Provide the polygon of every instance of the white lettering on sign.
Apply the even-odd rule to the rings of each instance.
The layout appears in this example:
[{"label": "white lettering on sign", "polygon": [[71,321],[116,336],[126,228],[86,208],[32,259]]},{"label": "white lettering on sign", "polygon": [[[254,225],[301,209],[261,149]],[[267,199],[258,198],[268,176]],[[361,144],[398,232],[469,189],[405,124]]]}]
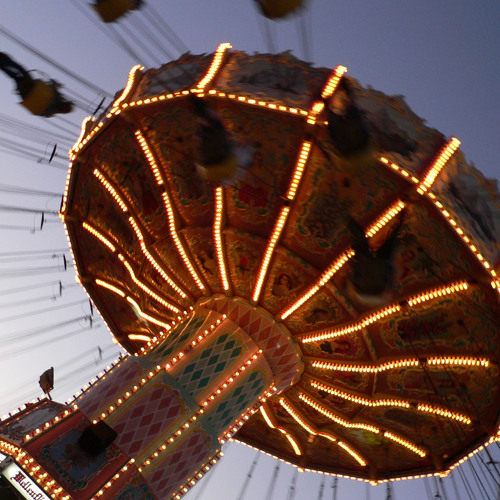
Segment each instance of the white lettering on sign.
[{"label": "white lettering on sign", "polygon": [[3,470],[2,474],[15,488],[18,491],[28,500],[49,500],[49,498],[31,478],[15,463],[12,463]]}]

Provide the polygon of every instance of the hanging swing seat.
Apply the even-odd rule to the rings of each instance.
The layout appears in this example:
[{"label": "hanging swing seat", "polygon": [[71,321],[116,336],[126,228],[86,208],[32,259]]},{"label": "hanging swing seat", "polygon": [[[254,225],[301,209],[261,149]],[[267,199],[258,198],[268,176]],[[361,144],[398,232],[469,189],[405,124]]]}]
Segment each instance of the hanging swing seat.
[{"label": "hanging swing seat", "polygon": [[234,177],[238,169],[239,165],[238,159],[234,153],[230,153],[226,159],[219,163],[208,165],[202,165],[196,162],[196,167],[198,174],[204,179],[219,184]]},{"label": "hanging swing seat", "polygon": [[52,84],[39,79],[35,80],[32,88],[20,104],[23,106],[35,115],[44,115],[53,102],[56,96],[56,90],[53,84]]},{"label": "hanging swing seat", "polygon": [[92,5],[97,12],[101,19],[106,23],[110,23],[115,21],[124,15],[133,8],[133,0],[104,0]]},{"label": "hanging swing seat", "polygon": [[280,19],[285,17],[290,14],[294,11],[302,7],[306,0],[256,0],[264,16],[270,19]]}]

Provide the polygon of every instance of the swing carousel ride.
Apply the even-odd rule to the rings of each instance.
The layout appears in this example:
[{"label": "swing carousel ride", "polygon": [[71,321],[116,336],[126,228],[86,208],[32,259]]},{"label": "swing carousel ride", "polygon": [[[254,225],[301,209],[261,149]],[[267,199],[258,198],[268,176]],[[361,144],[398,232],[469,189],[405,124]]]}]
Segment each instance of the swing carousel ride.
[{"label": "swing carousel ride", "polygon": [[[500,206],[497,188],[464,159],[457,138],[448,139],[413,113],[404,100],[360,85],[341,65],[332,70],[315,67],[287,53],[249,55],[222,43],[212,55],[186,55],[155,69],[133,66],[125,87],[98,119],[85,119],[79,139],[71,150],[66,190],[60,210],[72,251],[77,277],[106,322],[114,338],[129,353],[66,406],[44,400],[1,424],[2,450],[36,464],[29,473],[55,498],[117,498],[126,491],[136,498],[180,498],[217,461],[221,445],[232,438],[304,469],[377,482],[436,474],[444,475],[499,437],[499,381]],[[222,165],[199,168],[200,120],[193,100],[199,100],[221,119],[233,152],[249,160],[234,168]],[[338,128],[353,126],[345,109],[353,109],[367,139],[354,153],[342,146],[361,131],[354,125],[344,137]],[[23,437],[15,432],[24,419]],[[375,290],[373,283],[382,280],[384,287]],[[390,240],[390,251],[379,257]]]}]

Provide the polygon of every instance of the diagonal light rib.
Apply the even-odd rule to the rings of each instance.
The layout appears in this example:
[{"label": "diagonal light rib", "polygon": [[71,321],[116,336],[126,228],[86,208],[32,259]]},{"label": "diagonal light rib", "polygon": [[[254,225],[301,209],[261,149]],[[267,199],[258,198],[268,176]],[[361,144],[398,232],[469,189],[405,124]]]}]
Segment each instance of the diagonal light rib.
[{"label": "diagonal light rib", "polygon": [[303,393],[299,393],[299,398],[307,404],[312,407],[325,416],[335,422],[345,427],[349,428],[362,429],[376,434],[380,434],[407,448],[422,458],[426,456],[426,451],[408,440],[389,431],[383,431],[377,427],[368,424],[360,423],[351,423],[339,417],[322,405],[319,404],[311,398]]},{"label": "diagonal light rib", "polygon": [[333,329],[323,330],[319,332],[311,334],[304,334],[300,341],[303,343],[309,343],[324,340],[329,340],[359,331],[376,322],[386,317],[401,311],[401,303],[405,302],[410,307],[422,304],[428,301],[458,292],[467,290],[469,285],[466,281],[462,281],[439,287],[433,288],[419,294],[414,295],[399,303],[390,305],[362,317],[359,321],[347,323],[340,327]]},{"label": "diagonal light rib", "polygon": [[[280,313],[281,319],[284,320],[318,292],[320,288],[326,284],[335,274],[355,253],[353,249],[348,249],[329,266],[322,274],[315,284],[311,286],[308,290],[293,303]],[[398,200],[378,217],[376,221],[367,229],[367,236],[371,237],[374,235],[400,212],[405,207],[404,203]]]},{"label": "diagonal light rib", "polygon": [[365,466],[367,465],[367,461],[363,458],[360,453],[356,451],[350,446],[342,442],[332,435],[328,433],[318,431],[315,427],[306,421],[306,420],[299,412],[286,398],[282,397],[279,402],[298,424],[302,426],[305,430],[311,434],[326,438],[330,441],[335,442],[357,460],[360,465]]},{"label": "diagonal light rib", "polygon": [[[165,270],[156,260],[151,254],[145,244],[143,235],[136,220],[131,216],[129,216],[128,221],[135,233],[138,239],[142,253],[154,268],[171,287],[184,298],[188,298],[184,290],[175,283],[171,276],[169,276]],[[95,169],[94,174],[120,207],[123,213],[130,213],[130,209],[127,204],[119,194],[111,183],[104,174],[97,169]],[[90,231],[85,225],[87,223],[83,223],[85,228]],[[102,236],[96,234],[97,237],[101,238]],[[105,237],[102,241],[106,244]]]},{"label": "diagonal light rib", "polygon": [[421,367],[428,366],[443,367],[448,366],[452,367],[467,366],[483,367],[488,368],[490,363],[489,359],[482,357],[451,356],[449,357],[429,357],[425,359],[421,359],[414,357],[397,359],[382,363],[377,364],[375,363],[367,364],[344,362],[334,362],[316,359],[310,359],[313,367],[330,371],[367,373],[379,373],[394,369],[409,367]]},{"label": "diagonal light rib", "polygon": [[[321,95],[321,99],[327,99],[333,95],[343,75],[347,70],[347,68],[343,66],[337,66],[332,72],[329,77],[322,90]],[[323,110],[325,106],[322,101],[315,101],[311,107],[308,114],[307,123],[312,125],[315,124],[317,117]]]},{"label": "diagonal light rib", "polygon": [[226,51],[232,47],[230,43],[221,43],[218,47],[214,54],[210,67],[206,74],[203,78],[197,85],[197,89],[204,90],[207,85],[214,79],[221,67],[223,62]]},{"label": "diagonal light rib", "polygon": [[256,284],[254,290],[252,298],[254,302],[258,301],[271,259],[276,246],[278,242],[290,211],[290,204],[294,199],[299,185],[312,147],[312,143],[308,141],[304,141],[299,152],[292,177],[286,196],[288,202],[281,210],[270,238],[260,267]]},{"label": "diagonal light rib", "polygon": [[107,289],[119,296],[126,299],[134,308],[139,315],[152,323],[163,327],[167,330],[171,330],[171,325],[168,324],[146,313],[144,313],[136,301],[129,296],[121,289],[103,280],[96,278],[95,282],[97,285]]},{"label": "diagonal light rib", "polygon": [[[367,398],[335,388],[330,385],[314,379],[309,380],[310,385],[316,389],[324,391],[335,396],[364,406],[373,407],[385,407],[389,406],[400,407],[410,409],[411,405],[409,401],[398,399],[383,399]],[[439,415],[443,417],[456,420],[466,424],[471,424],[471,419],[465,415],[442,408],[431,405],[418,403],[416,406],[416,410]]]},{"label": "diagonal light rib", "polygon": [[420,194],[424,194],[432,185],[439,174],[453,154],[458,149],[460,142],[457,138],[453,137],[442,149],[417,188],[417,190]]},{"label": "diagonal light rib", "polygon": [[200,290],[205,290],[205,287],[189,258],[177,232],[174,214],[170,198],[166,191],[161,194],[162,196],[167,213],[170,233],[178,252],[188,271],[191,276]]},{"label": "diagonal light rib", "polygon": [[272,416],[269,409],[266,404],[265,404],[260,407],[260,411],[263,417],[267,424],[270,428],[275,429],[285,435],[288,440],[294,451],[298,456],[302,455],[302,451],[298,445],[297,440],[292,436],[288,430],[283,427],[278,425],[274,420],[274,416]]},{"label": "diagonal light rib", "polygon": [[216,202],[215,206],[214,229],[213,231],[214,235],[214,241],[218,265],[219,269],[219,273],[224,290],[227,291],[230,289],[226,268],[222,236],[222,221],[224,212],[223,193],[223,187],[221,185],[215,189],[215,196]]}]

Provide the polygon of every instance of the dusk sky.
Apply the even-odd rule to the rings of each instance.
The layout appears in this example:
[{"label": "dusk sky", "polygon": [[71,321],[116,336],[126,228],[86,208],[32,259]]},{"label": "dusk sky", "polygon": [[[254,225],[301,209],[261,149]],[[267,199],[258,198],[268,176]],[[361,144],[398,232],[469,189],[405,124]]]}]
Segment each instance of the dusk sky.
[{"label": "dusk sky", "polygon": [[[18,105],[12,81],[0,72],[0,205],[46,210],[44,226],[40,231],[41,214],[0,211],[0,337],[3,355],[0,367],[0,416],[39,395],[38,376],[51,365],[56,369],[56,385],[52,398],[64,402],[120,353],[95,310],[90,330],[90,309],[86,294],[76,285],[62,225],[56,215],[66,180],[67,149],[77,138],[82,119],[92,112],[103,96],[82,85],[6,36],[5,29],[70,71],[112,94],[124,87],[130,67],[139,62],[147,67],[179,57],[181,51],[157,35],[165,53],[140,32],[145,51],[132,39],[126,38],[140,60],[123,50],[104,31],[85,0],[24,0],[4,2],[0,9],[0,51],[6,52],[28,69],[37,69],[62,83],[72,94],[89,103],[87,110],[79,109],[63,118],[36,118]],[[349,75],[389,95],[404,95],[412,110],[446,135],[459,137],[465,157],[489,178],[500,178],[500,167],[495,152],[500,141],[500,2],[493,0],[381,0],[377,2],[357,1],[311,0],[302,15],[275,23],[260,18],[252,0],[147,0],[145,11],[160,13],[188,49],[195,54],[213,52],[220,42],[230,42],[235,50],[264,52],[272,50],[265,35],[270,34],[276,51],[291,50],[298,58],[308,58],[317,66],[346,65]],[[224,459],[187,498],[231,500],[237,498],[256,451],[231,443]],[[262,455],[245,498],[266,499],[275,461]],[[370,489],[358,482],[339,480],[337,499],[386,499],[385,485]],[[299,474],[296,500],[317,498],[321,476],[310,473]],[[392,499],[426,499],[423,481],[397,482]],[[272,498],[285,500],[294,469],[283,463]],[[10,118],[49,132],[35,139],[33,131],[17,134]],[[42,162],[12,154],[6,143],[23,143],[23,150],[36,153]],[[136,29],[147,17],[140,11],[119,25]],[[56,142],[60,145],[53,167],[44,162]],[[327,477],[323,499],[333,498],[332,479]],[[46,191],[54,196],[29,194],[28,190]],[[64,272],[64,253],[70,267]],[[12,186],[22,188],[23,192],[13,193]],[[27,253],[47,250],[43,256]],[[100,361],[97,345],[103,350]],[[432,497],[436,488],[431,480]],[[307,43],[301,33],[304,26]]]}]

